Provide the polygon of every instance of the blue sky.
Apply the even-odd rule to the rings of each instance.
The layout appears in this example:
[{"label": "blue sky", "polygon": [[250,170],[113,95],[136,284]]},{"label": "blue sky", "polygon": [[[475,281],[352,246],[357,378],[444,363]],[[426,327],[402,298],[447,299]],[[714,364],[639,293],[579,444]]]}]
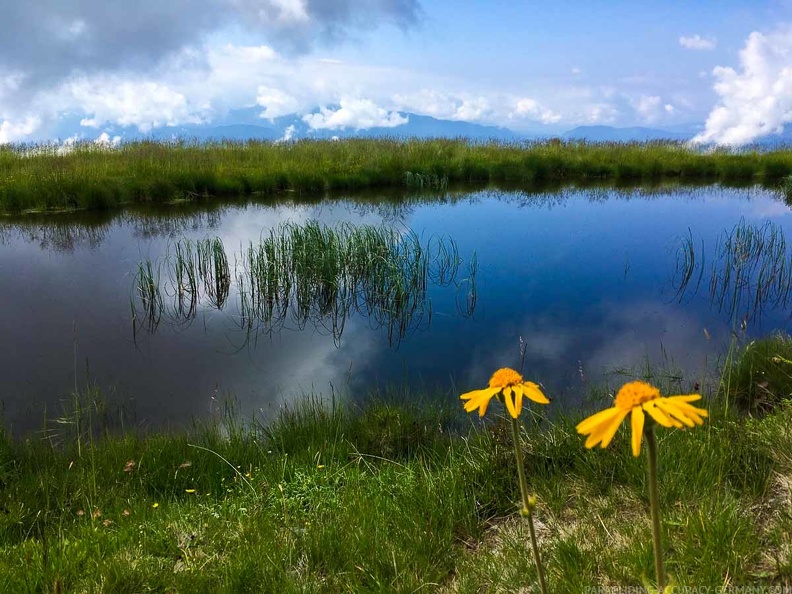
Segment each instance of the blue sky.
[{"label": "blue sky", "polygon": [[701,140],[737,145],[777,132],[792,118],[792,1],[659,2],[566,2],[369,0],[143,0],[133,3],[98,0],[32,0],[0,3],[0,23],[14,23],[0,37],[0,142],[50,139],[63,130],[63,121],[79,122],[75,135],[88,140],[125,127],[146,132],[165,125],[212,124],[234,109],[256,108],[264,119],[294,114],[316,129],[355,129],[402,124],[405,112],[507,127],[520,132],[560,132],[581,125],[673,127],[699,124]]}]

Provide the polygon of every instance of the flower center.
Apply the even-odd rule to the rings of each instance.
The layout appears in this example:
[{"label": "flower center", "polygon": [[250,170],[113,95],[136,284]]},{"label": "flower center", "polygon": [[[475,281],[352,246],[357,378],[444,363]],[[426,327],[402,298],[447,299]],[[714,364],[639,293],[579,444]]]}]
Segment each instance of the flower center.
[{"label": "flower center", "polygon": [[516,385],[523,382],[523,376],[511,368],[501,368],[494,373],[489,381],[489,388],[503,388]]},{"label": "flower center", "polygon": [[643,381],[634,381],[628,383],[621,387],[616,396],[614,402],[615,406],[624,410],[629,410],[646,402],[660,397],[660,393],[658,389]]}]

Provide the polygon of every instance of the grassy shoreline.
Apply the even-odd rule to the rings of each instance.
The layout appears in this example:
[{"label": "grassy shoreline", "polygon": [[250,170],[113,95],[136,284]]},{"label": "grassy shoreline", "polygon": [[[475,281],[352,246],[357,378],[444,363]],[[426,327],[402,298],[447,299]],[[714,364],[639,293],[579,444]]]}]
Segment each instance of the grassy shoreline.
[{"label": "grassy shoreline", "polygon": [[[430,590],[444,592],[529,591],[536,579],[524,525],[515,514],[518,493],[509,425],[503,417],[483,425],[462,414],[455,398],[448,406],[373,401],[363,406],[322,406],[309,399],[284,412],[270,425],[223,423],[171,435],[97,434],[76,431],[55,447],[45,439],[0,440],[0,590],[19,592],[335,592]],[[739,417],[710,399],[711,417],[701,429],[662,433],[660,472],[668,571],[680,586],[792,585],[792,402],[780,403],[772,413],[758,419]],[[586,586],[639,586],[643,576],[652,576],[652,556],[643,460],[631,457],[624,428],[609,449],[587,452],[574,429],[577,416],[544,421],[528,416],[524,423],[524,456],[529,482],[538,495],[537,528],[552,592],[583,592]]]},{"label": "grassy shoreline", "polygon": [[520,144],[476,143],[463,140],[424,140],[352,139],[337,141],[306,141],[278,144],[260,142],[207,144],[135,142],[110,150],[83,144],[64,154],[55,147],[0,146],[0,212],[44,211],[70,209],[100,210],[138,203],[164,203],[185,199],[250,196],[264,199],[289,193],[312,195],[333,190],[381,189],[399,187],[443,191],[452,183],[502,183],[529,186],[547,183],[566,184],[599,180],[614,183],[653,183],[664,182],[779,185],[792,171],[792,150],[731,152],[723,150],[704,153],[680,143],[593,143],[552,141]]}]

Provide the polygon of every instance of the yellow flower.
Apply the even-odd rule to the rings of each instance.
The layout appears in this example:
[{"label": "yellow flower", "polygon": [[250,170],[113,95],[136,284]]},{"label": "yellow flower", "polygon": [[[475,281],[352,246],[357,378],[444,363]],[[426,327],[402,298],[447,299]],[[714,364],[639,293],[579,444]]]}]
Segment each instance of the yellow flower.
[{"label": "yellow flower", "polygon": [[160,503],[156,502],[152,504],[152,509],[153,507],[155,509],[159,507],[159,504]]},{"label": "yellow flower", "polygon": [[604,448],[608,446],[626,415],[631,414],[632,440],[632,450],[634,457],[639,455],[646,413],[661,426],[681,428],[685,426],[691,427],[703,424],[703,418],[708,416],[707,411],[693,406],[688,403],[702,399],[700,394],[678,395],[663,397],[657,388],[643,381],[634,381],[626,384],[619,390],[614,400],[614,406],[590,416],[577,425],[576,430],[583,435],[589,435],[584,445],[589,449],[599,444]]},{"label": "yellow flower", "polygon": [[523,395],[536,403],[548,404],[549,400],[541,391],[538,385],[532,382],[524,381],[522,375],[510,368],[501,368],[494,373],[489,381],[489,387],[484,389],[476,390],[461,395],[461,399],[467,401],[463,406],[468,413],[478,408],[480,417],[484,415],[492,397],[502,394],[506,407],[513,418],[518,418],[521,411]]}]

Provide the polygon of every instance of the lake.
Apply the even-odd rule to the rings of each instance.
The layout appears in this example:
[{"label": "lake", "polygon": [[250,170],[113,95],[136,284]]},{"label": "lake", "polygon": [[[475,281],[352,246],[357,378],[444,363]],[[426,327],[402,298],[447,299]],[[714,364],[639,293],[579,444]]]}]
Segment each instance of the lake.
[{"label": "lake", "polygon": [[[304,205],[285,203],[270,207],[249,202],[210,206],[183,204],[164,209],[6,219],[0,222],[0,331],[6,343],[0,363],[4,422],[19,434],[34,430],[63,413],[74,390],[97,385],[111,410],[124,410],[128,422],[145,427],[178,426],[219,411],[223,402],[234,401],[241,414],[268,418],[286,403],[305,395],[360,399],[378,389],[456,399],[459,392],[485,386],[491,372],[501,366],[519,367],[522,337],[526,378],[540,382],[561,406],[576,406],[593,385],[614,384],[650,364],[683,375],[679,389],[688,390],[724,356],[734,331],[744,340],[791,328],[786,299],[755,292],[751,275],[713,281],[738,284],[735,292],[713,290],[712,267],[724,265],[717,251],[737,226],[783,235],[792,232],[791,210],[775,193],[764,190],[713,187],[663,190],[570,190],[542,193],[476,191],[443,198],[411,196],[405,203],[335,198]],[[440,238],[453,247],[458,266],[452,282],[432,277],[404,332],[393,333],[381,319],[358,308],[345,317],[340,333],[320,310],[302,319],[289,313],[280,324],[245,330],[240,323],[240,292],[233,284],[222,310],[202,300],[189,320],[166,314],[154,328],[132,322],[139,264],[148,260],[165,271],[165,259],[179,240],[221,239],[233,273],[247,247],[287,222],[302,226],[311,220],[331,227],[341,224],[387,226],[402,235],[411,231],[426,247]],[[163,287],[164,308],[173,312],[173,292]],[[752,256],[740,253],[735,262],[748,261]],[[693,248],[696,264],[684,260]],[[760,309],[751,296],[766,300]]]}]

